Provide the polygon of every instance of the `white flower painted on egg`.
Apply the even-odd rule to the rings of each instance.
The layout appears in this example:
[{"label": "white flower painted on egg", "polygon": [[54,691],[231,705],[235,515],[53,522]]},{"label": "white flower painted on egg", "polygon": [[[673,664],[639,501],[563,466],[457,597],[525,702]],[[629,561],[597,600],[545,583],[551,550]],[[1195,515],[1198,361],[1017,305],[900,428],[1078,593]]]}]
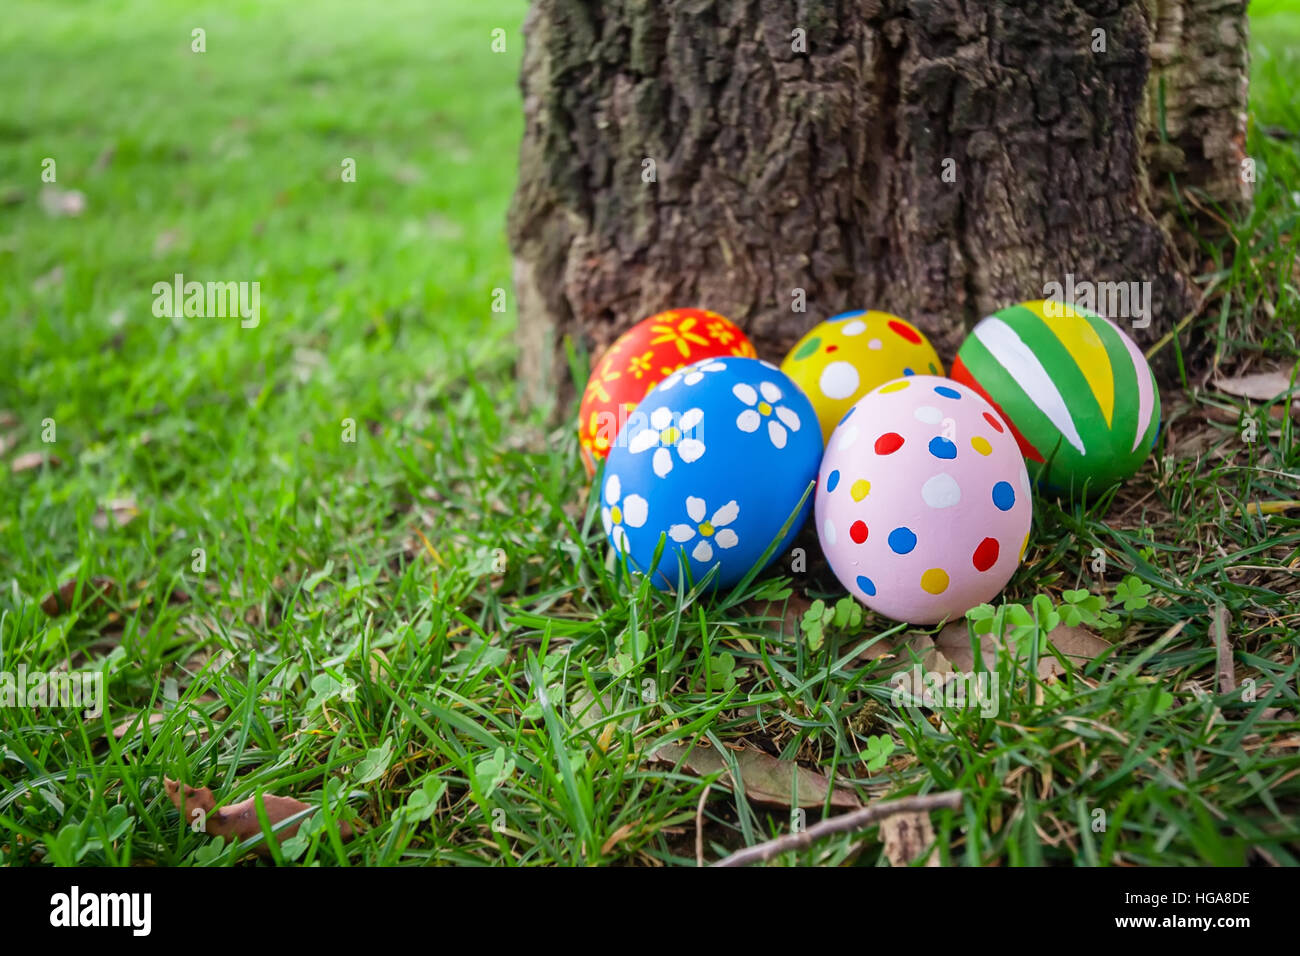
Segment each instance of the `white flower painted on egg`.
[{"label": "white flower painted on egg", "polygon": [[620,478],[616,473],[606,479],[604,494],[605,504],[601,512],[602,522],[606,533],[611,539],[619,552],[626,553],[628,549],[628,537],[624,526],[638,528],[644,526],[648,517],[648,503],[641,495],[630,494],[623,498]]},{"label": "white flower painted on egg", "polygon": [[706,374],[715,373],[726,369],[725,363],[718,361],[710,361],[708,362],[701,362],[677,371],[657,385],[658,391],[667,391],[683,380],[686,386],[694,386],[703,380]]},{"label": "white flower painted on egg", "polygon": [[768,436],[777,449],[785,448],[788,438],[787,429],[795,433],[802,427],[798,415],[788,407],[776,404],[783,398],[781,390],[773,383],[764,380],[757,391],[748,383],[740,383],[734,386],[732,391],[736,398],[749,407],[742,411],[736,419],[736,425],[743,432],[752,433],[758,430],[766,419]]},{"label": "white flower painted on egg", "polygon": [[690,436],[703,422],[703,412],[698,408],[692,408],[682,414],[679,421],[674,425],[672,412],[666,407],[660,407],[651,412],[649,426],[639,431],[629,442],[629,451],[634,454],[640,454],[654,447],[652,464],[655,474],[662,479],[673,470],[673,450],[684,463],[695,462],[705,454],[706,446],[700,439]]},{"label": "white flower painted on egg", "polygon": [[669,530],[669,537],[678,544],[683,544],[699,538],[690,553],[692,558],[700,562],[710,562],[714,556],[713,543],[723,550],[735,547],[740,541],[735,531],[728,527],[739,515],[739,507],[736,501],[732,500],[716,510],[710,518],[706,521],[707,508],[704,499],[692,496],[686,498],[686,510],[692,524],[681,523],[672,525]]}]

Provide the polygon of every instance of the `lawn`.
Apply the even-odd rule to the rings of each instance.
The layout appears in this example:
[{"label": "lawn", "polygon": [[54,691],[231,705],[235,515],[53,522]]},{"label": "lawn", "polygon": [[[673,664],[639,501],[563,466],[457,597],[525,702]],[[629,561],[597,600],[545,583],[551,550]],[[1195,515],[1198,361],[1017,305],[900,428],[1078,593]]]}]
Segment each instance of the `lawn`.
[{"label": "lawn", "polygon": [[[853,610],[825,568],[777,567],[730,596],[668,595],[620,578],[590,501],[568,408],[524,410],[516,393],[510,263],[503,232],[521,129],[517,84],[524,0],[380,4],[237,2],[199,8],[153,0],[57,5],[9,0],[0,38],[0,671],[95,670],[103,675],[107,708],[96,718],[59,708],[0,707],[0,863],[246,864],[246,850],[189,826],[169,801],[163,778],[211,789],[222,805],[275,793],[311,805],[297,838],[268,846],[274,863],[696,865],[869,800],[960,789],[962,807],[933,813],[935,858],[951,864],[1296,864],[1300,862],[1299,511],[1260,505],[1300,498],[1293,419],[1207,390],[1201,369],[1164,390],[1165,422],[1156,453],[1137,479],[1089,506],[1039,501],[1029,553],[1002,599],[1029,609],[1026,634],[1080,616],[1115,646],[1040,680],[1033,659],[999,656],[995,718],[956,704],[897,703],[887,669],[913,653],[938,661],[926,635]],[[1253,370],[1300,354],[1300,8],[1254,3],[1251,153],[1258,161],[1255,212],[1206,253],[1207,308],[1167,349],[1212,338],[1219,371]],[[154,284],[185,280],[260,283],[259,321],[156,315]],[[891,855],[879,827],[779,857],[783,862],[876,865]],[[1234,651],[1233,681],[1220,676],[1215,621]],[[791,814],[795,766],[804,810]]]}]

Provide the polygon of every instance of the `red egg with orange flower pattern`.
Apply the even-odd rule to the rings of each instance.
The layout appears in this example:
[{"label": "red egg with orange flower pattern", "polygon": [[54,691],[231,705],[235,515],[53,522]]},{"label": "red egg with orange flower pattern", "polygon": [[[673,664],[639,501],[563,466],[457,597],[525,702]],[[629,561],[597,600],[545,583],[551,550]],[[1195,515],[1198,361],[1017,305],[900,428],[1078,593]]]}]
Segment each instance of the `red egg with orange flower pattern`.
[{"label": "red egg with orange flower pattern", "polygon": [[653,386],[684,366],[709,358],[728,356],[757,358],[753,345],[736,325],[718,313],[707,310],[690,308],[665,311],[638,322],[613,342],[596,363],[585,389],[579,411],[579,437],[583,460],[589,475],[594,474],[596,463],[607,455],[627,419]]}]

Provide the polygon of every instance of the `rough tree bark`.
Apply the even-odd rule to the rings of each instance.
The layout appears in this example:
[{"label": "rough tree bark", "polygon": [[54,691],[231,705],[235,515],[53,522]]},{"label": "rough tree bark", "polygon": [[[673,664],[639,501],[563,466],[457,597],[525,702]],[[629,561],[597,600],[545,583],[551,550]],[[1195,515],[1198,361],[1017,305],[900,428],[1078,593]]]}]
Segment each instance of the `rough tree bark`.
[{"label": "rough tree bark", "polygon": [[[1153,317],[1139,341],[1165,333],[1191,306],[1193,237],[1219,229],[1212,205],[1234,209],[1249,199],[1243,170],[1247,82],[1246,0],[537,0],[527,17],[522,86],[526,126],[509,225],[519,314],[522,377],[537,397],[563,386],[562,336],[580,336],[596,352],[633,321],[665,307],[695,305],[712,308],[742,324],[765,356],[775,360],[813,322],[850,308],[879,308],[906,316],[927,331],[947,358],[976,319],[1006,304],[1040,296],[1049,281],[1151,281]],[[797,313],[795,289],[805,291],[807,313]]]}]

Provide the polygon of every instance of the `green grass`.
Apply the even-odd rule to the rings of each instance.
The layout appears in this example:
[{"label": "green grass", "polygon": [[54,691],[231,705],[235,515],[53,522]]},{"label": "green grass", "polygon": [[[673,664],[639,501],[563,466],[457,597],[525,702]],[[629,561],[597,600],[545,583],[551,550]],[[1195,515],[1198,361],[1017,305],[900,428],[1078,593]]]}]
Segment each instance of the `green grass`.
[{"label": "green grass", "polygon": [[[222,803],[266,793],[298,796],[326,812],[274,859],[333,864],[694,864],[697,810],[710,779],[646,759],[663,743],[745,744],[833,775],[863,799],[961,788],[963,810],[933,814],[940,857],[955,864],[1296,863],[1300,853],[1297,697],[1300,531],[1295,512],[1260,518],[1250,503],[1299,497],[1293,424],[1276,420],[1242,442],[1236,404],[1210,421],[1197,370],[1164,394],[1167,413],[1159,454],[1121,493],[1086,508],[1040,503],[1029,555],[1005,596],[1011,602],[1087,587],[1111,601],[1126,574],[1152,589],[1120,614],[1122,642],[1101,660],[1051,684],[1028,678],[1004,655],[995,720],[957,708],[893,707],[883,667],[869,652],[901,631],[874,617],[832,628],[819,648],[782,616],[843,593],[826,572],[764,576],[730,598],[667,595],[620,580],[588,503],[573,433],[519,407],[513,375],[513,314],[492,312],[493,290],[511,286],[503,229],[521,127],[517,85],[523,0],[460,4],[295,4],[229,3],[196,12],[157,0],[56,6],[13,0],[0,20],[0,414],[0,608],[1,669],[103,668],[109,709],[95,721],[48,709],[0,709],[0,861],[219,865],[248,858],[186,827],[163,793],[163,775],[212,788]],[[1300,131],[1296,92],[1300,15],[1278,5],[1255,21],[1252,153],[1260,161],[1256,208],[1224,248],[1206,248],[1215,295],[1180,345],[1211,338],[1223,370],[1297,354]],[[262,320],[154,318],[151,287],[180,271],[187,279],[261,282]],[[701,815],[706,860],[789,829],[790,815],[713,784]],[[1209,614],[1218,604],[1230,611],[1239,679],[1253,678],[1256,700],[1216,692]],[[828,839],[788,860],[874,864],[884,859],[880,832]],[[59,188],[86,194],[84,215],[53,219],[42,208],[40,169],[54,157]],[[72,613],[49,617],[38,602],[64,580],[84,582]],[[7,462],[33,450],[55,453],[62,465],[12,474]],[[105,503],[128,497],[139,513],[124,526],[102,520]],[[343,844],[323,816],[350,818],[362,833]],[[192,28],[206,29],[206,53],[190,52]],[[506,29],[507,53],[491,52],[490,32]],[[341,181],[343,159],[356,159],[357,182]],[[107,579],[105,599],[91,600],[90,580]],[[120,741],[106,731],[138,715]]]}]

